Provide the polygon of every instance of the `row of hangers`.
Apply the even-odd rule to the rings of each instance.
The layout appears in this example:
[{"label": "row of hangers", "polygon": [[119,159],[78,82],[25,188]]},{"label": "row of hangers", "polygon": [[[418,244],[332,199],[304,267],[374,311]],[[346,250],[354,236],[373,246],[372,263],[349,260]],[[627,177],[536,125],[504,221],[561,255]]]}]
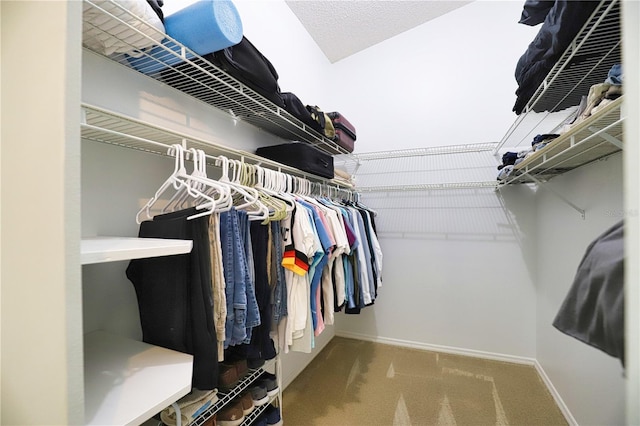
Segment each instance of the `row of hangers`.
[{"label": "row of hangers", "polygon": [[[233,207],[246,211],[250,221],[260,220],[264,223],[274,220],[283,220],[295,207],[295,197],[305,197],[322,196],[330,199],[339,198],[354,201],[356,196],[352,191],[324,183],[312,182],[304,178],[269,169],[253,164],[248,164],[243,161],[230,159],[224,156],[214,157],[215,163],[221,170],[221,178],[213,179],[207,176],[207,157],[203,151],[192,148],[188,149],[179,144],[174,144],[168,148],[168,155],[174,156],[174,170],[137,214],[136,219],[138,224],[153,218],[152,212],[167,213],[193,207],[199,212],[188,217],[187,220],[229,210]],[[189,174],[185,164],[189,156],[194,166]]]}]

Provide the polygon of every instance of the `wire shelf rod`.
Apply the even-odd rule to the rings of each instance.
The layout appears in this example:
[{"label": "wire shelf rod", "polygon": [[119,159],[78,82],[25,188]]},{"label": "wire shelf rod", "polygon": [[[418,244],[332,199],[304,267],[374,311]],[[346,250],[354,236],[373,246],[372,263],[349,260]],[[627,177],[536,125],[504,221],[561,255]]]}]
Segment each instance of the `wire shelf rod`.
[{"label": "wire shelf rod", "polygon": [[491,151],[495,148],[497,142],[492,142],[488,143],[467,144],[444,146],[421,148],[417,148],[401,150],[381,151],[359,154],[352,154],[351,157],[356,161],[368,161],[385,160],[393,158],[398,158],[422,156],[478,152]]},{"label": "wire shelf rod", "polygon": [[407,185],[397,185],[368,187],[362,187],[358,188],[358,192],[362,193],[369,192],[390,192],[413,191],[438,190],[455,189],[460,189],[497,188],[499,182],[495,181],[486,181],[482,182],[471,182],[449,183],[436,183],[428,184],[430,183]]}]

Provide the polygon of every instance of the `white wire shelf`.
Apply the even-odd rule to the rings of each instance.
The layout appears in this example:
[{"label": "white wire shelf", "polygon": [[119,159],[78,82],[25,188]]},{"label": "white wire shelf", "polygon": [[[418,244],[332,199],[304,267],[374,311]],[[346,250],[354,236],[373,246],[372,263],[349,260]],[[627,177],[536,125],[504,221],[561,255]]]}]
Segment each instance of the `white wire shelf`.
[{"label": "white wire shelf", "polygon": [[621,47],[620,0],[601,1],[590,18],[565,52],[561,57],[532,97],[524,111],[549,112],[559,111],[579,104],[582,96],[588,94],[590,86],[603,82],[612,66],[621,63]]},{"label": "white wire shelf", "polygon": [[568,131],[555,139],[542,149],[534,153],[515,167],[511,176],[506,180],[504,184],[527,183],[547,180],[555,176],[617,152],[623,149],[623,125],[624,117],[622,113],[623,96],[616,100],[582,122],[577,124]]},{"label": "white wire shelf", "polygon": [[123,147],[166,156],[169,147],[174,144],[179,144],[187,149],[192,148],[203,150],[210,157],[226,156],[231,159],[241,160],[251,164],[259,165],[293,175],[302,177],[314,182],[323,183],[347,190],[354,189],[345,183],[326,179],[274,161],[266,159],[255,154],[235,149],[171,130],[160,126],[154,125],[94,106],[82,104],[81,137],[86,140],[114,145]]},{"label": "white wire shelf", "polygon": [[464,189],[487,188],[497,188],[498,182],[494,180],[492,181],[466,182],[423,184],[390,185],[388,186],[362,187],[358,187],[358,192],[364,193],[367,192],[390,192],[413,191],[445,190],[452,189]]},{"label": "white wire shelf", "polygon": [[359,154],[352,154],[348,160],[359,161],[368,161],[385,160],[393,158],[415,157],[435,155],[442,155],[479,152],[488,151],[493,151],[498,143],[493,142],[488,143],[466,144],[418,148],[399,150],[382,151]]},{"label": "white wire shelf", "polygon": [[342,166],[350,175],[355,176],[355,182],[359,192],[372,192],[417,191],[451,189],[496,188],[497,158],[493,155],[497,142],[488,143],[468,144],[373,152],[353,155],[343,158],[336,159],[336,163]]},{"label": "white wire shelf", "polygon": [[[164,83],[227,113],[233,118],[247,122],[287,140],[293,140],[306,142],[329,154],[348,154],[348,152],[312,129],[287,112],[226,73],[205,59],[151,25],[142,25],[134,26],[129,23],[143,20],[113,1],[84,0],[86,7],[99,15],[99,20],[109,20],[113,30],[106,32],[104,23],[98,25],[93,21],[86,18],[83,22],[83,42],[85,46],[95,46],[97,37],[110,37],[122,45],[130,45],[130,51],[142,56],[134,58],[126,53],[100,54],[114,61]],[[150,45],[155,46],[153,56],[150,49],[142,50],[131,44],[130,36],[133,32],[139,45],[139,38],[147,38]],[[158,44],[157,39],[166,39],[162,44]]]}]

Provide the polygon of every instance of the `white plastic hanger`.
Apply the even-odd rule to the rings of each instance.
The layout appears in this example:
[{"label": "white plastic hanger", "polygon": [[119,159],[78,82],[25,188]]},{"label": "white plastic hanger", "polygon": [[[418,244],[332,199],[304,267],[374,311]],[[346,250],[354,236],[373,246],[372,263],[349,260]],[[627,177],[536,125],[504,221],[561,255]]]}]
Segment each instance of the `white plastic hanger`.
[{"label": "white plastic hanger", "polygon": [[[268,218],[268,208],[260,202],[258,191],[254,188],[242,185],[240,181],[241,168],[242,162],[235,160],[230,160],[226,157],[220,156],[215,164],[222,166],[222,175],[219,181],[230,186],[233,194],[234,206],[238,209],[246,210],[250,220],[263,220]],[[233,168],[233,174],[231,178],[229,176],[229,170],[231,165]]]},{"label": "white plastic hanger", "polygon": [[[207,177],[206,168],[206,156],[204,151],[192,148],[187,152],[192,155],[193,163],[193,170],[191,174],[178,175],[188,183],[189,187],[214,199],[217,211],[225,207],[230,206],[231,200],[231,191],[229,186]],[[191,194],[183,189],[181,192],[175,194],[169,202],[163,211],[178,210],[186,208],[191,198]]]},{"label": "white plastic hanger", "polygon": [[211,213],[215,207],[215,200],[211,197],[192,187],[184,178],[189,176],[186,172],[184,164],[184,148],[178,144],[174,144],[168,150],[168,155],[173,155],[175,159],[173,172],[158,189],[154,195],[136,215],[136,221],[139,225],[144,220],[150,220],[154,217],[151,213],[152,207],[170,187],[177,191],[185,191],[192,197],[200,202],[195,208],[199,210],[206,209],[203,213],[196,214],[188,217],[187,220],[206,215]]}]

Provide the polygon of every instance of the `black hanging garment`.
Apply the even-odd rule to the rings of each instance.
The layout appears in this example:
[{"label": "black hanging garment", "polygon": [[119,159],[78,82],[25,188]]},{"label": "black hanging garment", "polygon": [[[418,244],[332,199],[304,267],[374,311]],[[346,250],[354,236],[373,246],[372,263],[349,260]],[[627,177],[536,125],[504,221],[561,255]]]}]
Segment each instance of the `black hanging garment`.
[{"label": "black hanging garment", "polygon": [[193,208],[188,210],[157,216],[151,221],[145,221],[140,225],[139,238],[164,238],[187,239],[193,241],[193,250],[187,254],[131,260],[126,271],[127,276],[134,286],[136,293],[144,342],[194,355],[192,386],[201,390],[210,390],[216,388],[218,383],[217,342],[213,319],[213,299],[211,281],[210,251],[208,237],[208,216],[189,220],[185,219],[196,212]]},{"label": "black hanging garment", "polygon": [[276,357],[275,347],[270,335],[270,330],[272,323],[272,313],[271,290],[269,284],[269,279],[267,266],[268,258],[269,230],[269,225],[264,225],[253,220],[250,224],[251,243],[254,262],[255,290],[256,298],[260,314],[261,324],[253,329],[251,340],[248,350],[248,358],[268,360]]},{"label": "black hanging garment", "polygon": [[587,344],[597,348],[614,357],[619,358],[624,366],[624,241],[623,222],[621,221],[609,229],[590,244],[579,266],[573,283],[553,323],[558,330]]}]

